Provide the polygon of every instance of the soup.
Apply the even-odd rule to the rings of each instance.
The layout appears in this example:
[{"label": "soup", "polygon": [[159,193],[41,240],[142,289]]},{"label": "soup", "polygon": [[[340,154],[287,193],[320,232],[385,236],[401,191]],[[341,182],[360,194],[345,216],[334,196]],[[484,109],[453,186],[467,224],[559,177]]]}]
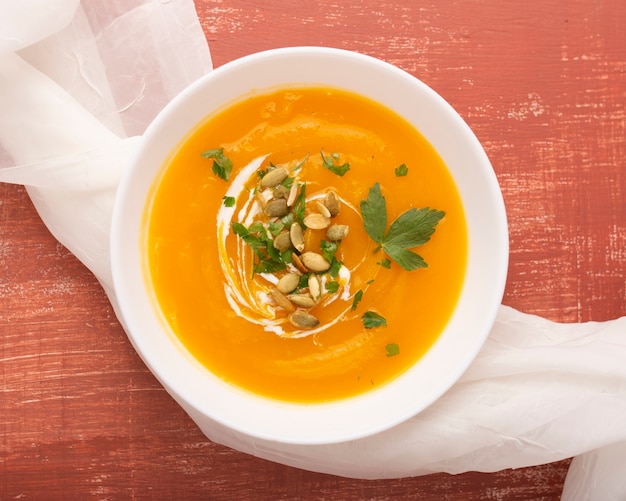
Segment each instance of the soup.
[{"label": "soup", "polygon": [[269,398],[295,402],[324,402],[355,396],[385,384],[416,363],[438,337],[452,313],[460,293],[467,259],[466,225],[460,197],[446,166],[424,137],[397,114],[357,94],[329,88],[303,87],[252,95],[213,114],[184,140],[166,163],[146,215],[149,280],[162,315],[188,351],[211,372],[237,387]]}]

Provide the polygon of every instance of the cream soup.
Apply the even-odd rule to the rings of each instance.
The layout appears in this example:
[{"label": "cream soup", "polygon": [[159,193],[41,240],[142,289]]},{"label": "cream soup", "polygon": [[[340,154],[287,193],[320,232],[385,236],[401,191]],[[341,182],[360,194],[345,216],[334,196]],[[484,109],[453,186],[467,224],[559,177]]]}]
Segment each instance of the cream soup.
[{"label": "cream soup", "polygon": [[[289,88],[248,97],[208,117],[173,153],[156,188],[147,216],[149,277],[159,306],[171,328],[191,354],[210,371],[233,385],[266,397],[293,402],[323,402],[354,396],[385,384],[417,362],[438,337],[452,313],[461,291],[467,258],[467,230],[462,204],[453,179],[437,153],[418,131],[392,111],[356,94],[329,88]],[[401,215],[416,208],[425,219],[435,215],[434,231],[423,245],[408,248],[415,240],[399,238],[377,241],[371,235],[383,227],[382,239]],[[405,269],[399,259],[410,250],[425,261],[412,271]],[[381,214],[381,199],[386,209],[386,219]]]}]

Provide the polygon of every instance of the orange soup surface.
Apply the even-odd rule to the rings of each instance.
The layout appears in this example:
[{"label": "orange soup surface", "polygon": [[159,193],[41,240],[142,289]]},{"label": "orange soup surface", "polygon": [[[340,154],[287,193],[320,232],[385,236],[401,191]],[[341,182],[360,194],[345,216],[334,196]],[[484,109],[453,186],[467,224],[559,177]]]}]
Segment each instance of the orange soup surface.
[{"label": "orange soup surface", "polygon": [[[147,243],[149,278],[159,307],[178,339],[201,364],[225,381],[255,394],[286,401],[315,403],[351,397],[384,385],[414,365],[441,334],[459,298],[467,259],[466,221],[458,192],[446,165],[422,135],[396,113],[355,94],[328,88],[291,88],[246,98],[208,117],[172,154],[155,189],[147,214]],[[389,256],[366,230],[362,205],[377,185],[387,216],[377,203],[365,207],[371,225],[384,228],[383,238],[400,215],[411,209],[436,209],[444,213],[427,242],[409,250],[422,257],[427,266],[409,271]],[[289,273],[297,276],[298,287],[281,295],[289,301],[283,306],[275,293],[280,279]],[[307,251],[323,256],[331,268],[321,271],[300,267]],[[280,167],[289,174],[276,185],[264,187],[262,178]],[[292,223],[301,226],[303,237],[297,250],[289,237]],[[289,202],[286,215],[266,215],[268,203],[282,206]],[[340,208],[338,214],[327,212],[328,192],[332,192]],[[282,232],[288,248],[276,251],[273,244]],[[330,226],[339,227],[339,240],[329,239]],[[219,169],[229,162],[233,167],[228,175]],[[293,312],[306,314],[294,324]]]}]

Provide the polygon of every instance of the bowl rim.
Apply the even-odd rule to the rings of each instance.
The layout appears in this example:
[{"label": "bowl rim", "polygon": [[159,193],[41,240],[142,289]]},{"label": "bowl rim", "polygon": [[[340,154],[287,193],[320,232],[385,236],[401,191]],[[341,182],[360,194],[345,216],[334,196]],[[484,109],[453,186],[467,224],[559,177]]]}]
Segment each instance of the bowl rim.
[{"label": "bowl rim", "polygon": [[[112,276],[120,316],[130,341],[146,365],[170,394],[204,430],[220,425],[238,433],[264,440],[297,444],[326,444],[353,440],[384,431],[418,414],[444,394],[461,376],[476,356],[490,332],[503,296],[508,266],[508,232],[504,202],[496,176],[485,152],[471,129],[446,100],[416,77],[380,59],[343,49],[307,46],[278,48],[247,55],[218,67],[189,86],[168,103],[147,128],[131,166],[126,171],[119,185],[113,212],[110,243]],[[157,175],[171,150],[162,145],[171,129],[185,129],[171,125],[177,121],[197,126],[199,120],[189,119],[184,114],[197,114],[191,105],[201,96],[210,97],[207,88],[224,92],[230,79],[257,69],[282,69],[279,75],[259,76],[250,90],[263,91],[275,86],[262,85],[266,79],[282,79],[278,86],[288,85],[286,79],[294,71],[301,75],[304,64],[319,65],[321,61],[333,65],[347,79],[351,78],[347,71],[365,71],[373,79],[368,88],[391,83],[403,89],[411,89],[420,105],[427,104],[438,112],[431,119],[434,134],[421,131],[431,143],[435,133],[454,131],[453,138],[459,141],[451,155],[467,158],[478,166],[480,196],[484,211],[491,210],[489,229],[472,224],[466,212],[468,231],[468,258],[466,276],[459,302],[479,303],[479,313],[467,320],[457,307],[439,339],[412,368],[380,388],[348,399],[318,404],[279,402],[254,395],[229,385],[213,375],[190,355],[161,319],[150,318],[147,286],[138,282],[138,267],[142,268],[140,236],[143,222],[138,214],[144,213],[148,198],[137,197],[137,190],[147,197],[152,186],[145,186],[151,172]],[[456,362],[454,369],[444,373],[434,370],[438,380],[415,399],[407,398],[413,380],[429,373],[441,358],[442,353],[449,353]],[[447,335],[460,330],[470,331],[469,339]],[[352,81],[342,88],[362,93]],[[387,415],[389,401],[394,401],[393,414]],[[486,249],[477,245],[486,240],[492,248]],[[197,378],[210,390],[200,388]],[[479,256],[480,251],[486,251],[489,256]],[[214,112],[208,107],[203,116]],[[406,118],[405,111],[394,109]],[[479,293],[483,298],[468,298]],[[160,155],[160,164],[155,166],[156,158]],[[294,85],[302,79],[292,78]],[[184,133],[173,146],[179,145]],[[470,268],[475,259],[479,264]],[[469,284],[475,288],[468,292]]]}]

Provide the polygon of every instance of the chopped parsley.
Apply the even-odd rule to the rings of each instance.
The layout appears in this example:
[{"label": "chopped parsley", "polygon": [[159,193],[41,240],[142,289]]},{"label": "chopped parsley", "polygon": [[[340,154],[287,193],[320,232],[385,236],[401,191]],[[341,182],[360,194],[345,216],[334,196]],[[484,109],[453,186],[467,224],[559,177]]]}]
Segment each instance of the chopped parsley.
[{"label": "chopped parsley", "polygon": [[352,306],[351,307],[351,311],[354,311],[356,308],[358,304],[362,299],[363,295],[363,291],[362,290],[358,290],[355,294],[353,298]]},{"label": "chopped parsley", "polygon": [[394,343],[388,343],[385,348],[387,357],[390,357],[398,355],[400,353],[400,349],[398,344]]},{"label": "chopped parsley", "polygon": [[387,269],[390,269],[391,267],[391,262],[389,259],[385,258],[380,261],[375,264],[377,264]]},{"label": "chopped parsley", "polygon": [[408,172],[408,167],[403,163],[395,169],[395,175],[398,177],[402,177],[407,176]]},{"label": "chopped parsley", "polygon": [[222,148],[213,149],[207,150],[201,153],[201,157],[207,159],[213,159],[212,171],[216,175],[227,182],[229,180],[233,165],[231,159],[224,155],[224,149]]},{"label": "chopped parsley", "polygon": [[350,169],[349,163],[338,164],[334,163],[339,160],[339,154],[335,153],[328,155],[324,155],[323,151],[319,151],[323,162],[323,167],[341,177],[347,173]]},{"label": "chopped parsley", "polygon": [[363,324],[366,329],[381,327],[387,327],[386,319],[378,313],[371,311],[367,311],[362,315],[361,319]]}]

